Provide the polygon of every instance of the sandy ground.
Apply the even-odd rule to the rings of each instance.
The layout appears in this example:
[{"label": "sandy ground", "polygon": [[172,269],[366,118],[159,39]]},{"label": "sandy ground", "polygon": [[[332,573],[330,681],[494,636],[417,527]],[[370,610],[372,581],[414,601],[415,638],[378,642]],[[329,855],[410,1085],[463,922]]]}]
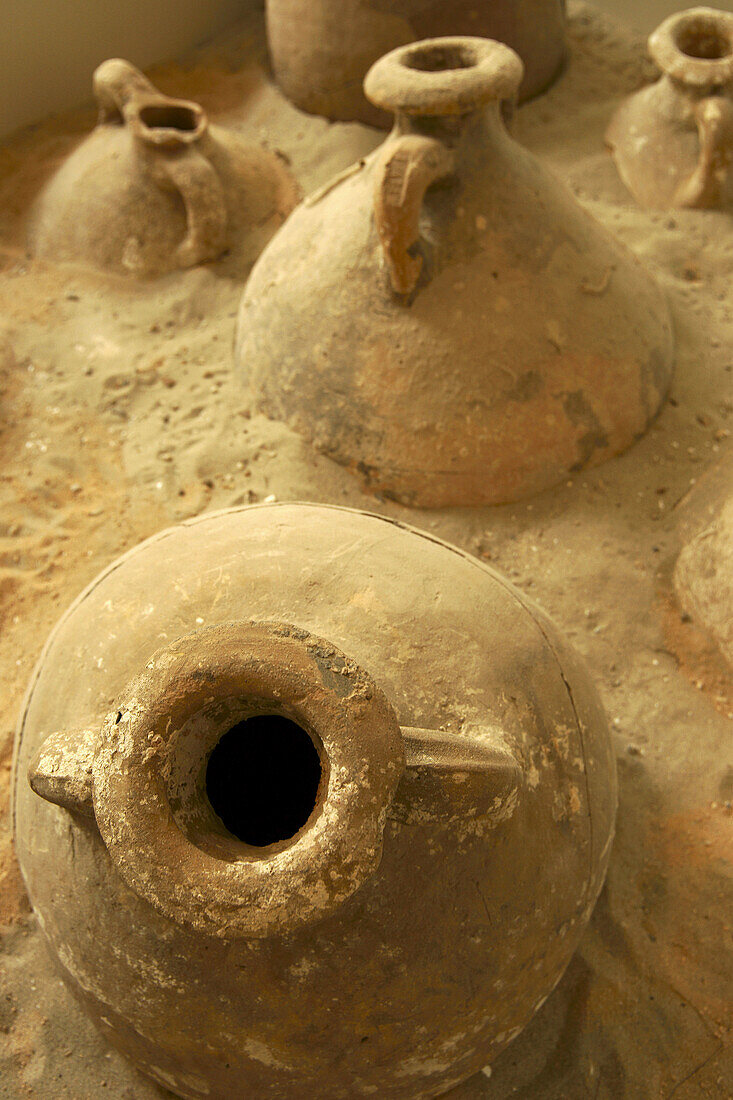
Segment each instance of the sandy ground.
[{"label": "sandy ground", "polygon": [[[108,561],[162,527],[202,511],[273,498],[324,501],[371,508],[426,528],[491,562],[547,609],[589,661],[604,697],[614,733],[620,776],[618,833],[607,883],[581,948],[560,985],[525,1033],[487,1071],[452,1094],[455,1100],[661,1098],[733,1097],[731,912],[732,689],[729,674],[713,645],[675,604],[670,577],[681,539],[700,529],[718,509],[733,467],[725,458],[733,409],[733,238],[729,216],[715,213],[652,213],[636,210],[602,145],[603,130],[617,100],[651,75],[640,42],[577,5],[570,26],[571,64],[553,91],[518,112],[514,133],[563,177],[586,207],[648,261],[670,296],[677,334],[678,361],[671,399],[647,436],[625,455],[525,504],[494,508],[416,512],[365,497],[350,474],[314,453],[289,430],[256,415],[232,370],[233,328],[242,279],[216,264],[142,285],[27,260],[22,220],[38,188],[94,121],[91,110],[50,120],[20,134],[0,151],[0,366],[2,394],[0,449],[0,811],[8,804],[12,738],[21,696],[48,630],[71,599]],[[58,981],[23,892],[5,814],[0,823],[0,1096],[71,1100],[159,1100],[165,1094],[108,1050]],[[165,91],[200,100],[215,120],[285,153],[306,192],[377,145],[381,135],[358,125],[333,125],[301,114],[284,101],[266,76],[261,28],[253,22],[194,58],[150,73]]]}]

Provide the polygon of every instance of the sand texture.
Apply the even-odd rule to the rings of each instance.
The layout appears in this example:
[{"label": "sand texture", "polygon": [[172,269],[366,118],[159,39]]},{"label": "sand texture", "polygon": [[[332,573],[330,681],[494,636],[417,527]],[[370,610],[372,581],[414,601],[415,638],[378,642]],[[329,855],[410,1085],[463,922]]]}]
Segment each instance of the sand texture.
[{"label": "sand texture", "polygon": [[[679,355],[670,400],[649,432],[630,452],[526,503],[490,508],[417,512],[364,496],[351,473],[312,452],[293,432],[254,413],[233,371],[232,344],[242,281],[225,262],[142,284],[27,259],[23,220],[39,187],[95,121],[92,108],[51,120],[19,134],[0,151],[0,813],[0,1096],[53,1100],[159,1100],[165,1094],[108,1049],[57,978],[26,899],[12,851],[8,813],[12,740],[21,697],[49,629],[82,587],[113,558],[164,526],[207,510],[271,499],[324,501],[375,510],[409,521],[491,562],[546,609],[591,665],[611,720],[619,765],[620,795],[617,836],[608,879],[583,944],[559,986],[532,1023],[488,1071],[450,1094],[457,1100],[684,1100],[733,1097],[731,890],[733,778],[730,671],[714,642],[676,604],[672,576],[680,545],[713,521],[732,482],[725,463],[733,410],[733,234],[728,213],[640,211],[622,186],[602,141],[605,127],[619,99],[651,76],[642,41],[620,31],[585,6],[572,8],[569,68],[551,92],[518,110],[514,134],[568,183],[581,202],[646,261],[670,296]],[[267,76],[261,23],[254,19],[208,50],[149,73],[164,92],[201,101],[214,120],[283,153],[306,192],[375,147],[382,135],[361,125],[330,124],[292,109]]]}]

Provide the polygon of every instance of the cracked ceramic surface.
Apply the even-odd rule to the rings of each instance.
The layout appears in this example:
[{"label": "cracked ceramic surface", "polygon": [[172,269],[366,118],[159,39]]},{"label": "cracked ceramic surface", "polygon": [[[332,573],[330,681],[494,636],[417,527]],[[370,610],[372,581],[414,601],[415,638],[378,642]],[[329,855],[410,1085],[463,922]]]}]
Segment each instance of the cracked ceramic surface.
[{"label": "cracked ceramic surface", "polygon": [[413,44],[385,56],[369,72],[365,86],[372,101],[395,112],[395,127],[383,146],[301,203],[265,250],[252,272],[240,309],[236,353],[239,367],[260,411],[295,428],[323,452],[355,470],[369,490],[421,508],[503,502],[539,492],[577,470],[620,453],[644,432],[666,396],[673,365],[673,336],[665,297],[643,265],[577,204],[564,187],[506,132],[500,107],[521,79],[521,61],[507,46],[484,39],[458,37]]},{"label": "cracked ceramic surface", "polygon": [[[49,638],[26,699],[15,768],[16,846],[30,897],[66,981],[106,1036],[147,1074],[182,1097],[342,1100],[359,1096],[411,1099],[438,1095],[487,1064],[521,1030],[560,979],[584,929],[603,881],[612,839],[616,798],[615,764],[605,717],[587,672],[544,615],[499,574],[445,543],[383,518],[340,508],[283,503],[206,515],[158,534],[111,565],[78,599]],[[299,829],[263,846],[231,833],[216,810],[208,768],[227,735],[262,715],[296,724],[317,751],[321,771]],[[242,789],[261,778],[240,770]]]}]

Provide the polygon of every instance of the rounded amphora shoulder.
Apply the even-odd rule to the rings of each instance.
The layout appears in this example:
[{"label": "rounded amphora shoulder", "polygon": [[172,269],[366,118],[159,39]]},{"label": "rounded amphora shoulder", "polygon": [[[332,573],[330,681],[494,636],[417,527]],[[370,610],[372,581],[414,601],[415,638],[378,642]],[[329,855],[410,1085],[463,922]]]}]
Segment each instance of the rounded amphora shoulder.
[{"label": "rounded amphora shoulder", "polygon": [[611,844],[616,795],[614,762],[607,725],[588,674],[545,617],[504,579],[454,547],[377,516],[336,508],[284,503],[203,516],[150,539],[105,570],[64,616],[47,644],[27,696],[15,769],[15,825],[18,854],[34,906],[70,985],[109,1037],[151,1075],[182,1096],[237,1094],[327,1100],[379,1091],[385,1098],[434,1095],[482,1067],[520,1030],[562,975],[600,890]]}]

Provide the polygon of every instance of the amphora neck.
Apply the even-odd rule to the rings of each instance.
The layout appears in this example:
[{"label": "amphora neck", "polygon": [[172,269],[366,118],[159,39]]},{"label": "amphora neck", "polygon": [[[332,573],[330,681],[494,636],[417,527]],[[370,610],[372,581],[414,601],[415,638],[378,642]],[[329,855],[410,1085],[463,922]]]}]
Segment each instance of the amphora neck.
[{"label": "amphora neck", "polygon": [[152,148],[174,149],[191,146],[199,141],[208,130],[208,120],[205,112],[197,103],[165,96],[137,69],[127,61],[115,58],[106,61],[96,69],[93,79],[94,94],[98,103],[101,123],[124,123],[138,141]]},{"label": "amphora neck", "polygon": [[226,939],[287,935],[332,914],[373,876],[380,864],[387,818],[414,825],[494,816],[501,821],[514,810],[521,774],[516,759],[504,748],[500,731],[488,731],[476,740],[400,724],[384,693],[365,671],[330,642],[287,623],[230,622],[208,626],[180,638],[151,657],[141,674],[131,681],[100,728],[63,730],[47,735],[28,772],[32,789],[47,801],[94,820],[118,873],[133,892],[180,926]]},{"label": "amphora neck", "polygon": [[650,36],[648,45],[650,54],[674,90],[696,98],[725,90],[730,91],[733,84],[733,14],[704,7],[698,7],[674,14],[664,21]]}]

